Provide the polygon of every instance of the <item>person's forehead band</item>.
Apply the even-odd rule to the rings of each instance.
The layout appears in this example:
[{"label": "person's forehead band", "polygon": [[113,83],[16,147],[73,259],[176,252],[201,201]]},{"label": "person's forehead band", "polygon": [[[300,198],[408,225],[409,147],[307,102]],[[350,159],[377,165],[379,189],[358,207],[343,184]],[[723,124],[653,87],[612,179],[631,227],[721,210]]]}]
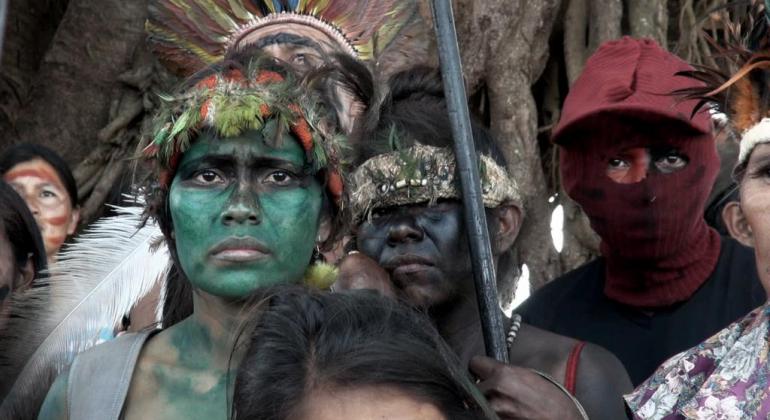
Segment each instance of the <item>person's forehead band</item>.
[{"label": "person's forehead band", "polygon": [[[368,218],[372,211],[381,208],[425,203],[432,204],[441,199],[462,199],[461,188],[454,155],[451,149],[417,144],[409,148],[378,155],[366,161],[352,173],[350,202],[353,221],[357,224]],[[494,208],[507,203],[519,205],[520,201],[518,186],[505,169],[488,156],[482,155],[479,160],[479,167],[481,174],[484,207]]]},{"label": "person's forehead band", "polygon": [[319,97],[296,83],[294,79],[286,80],[282,74],[256,67],[243,69],[233,69],[208,76],[189,89],[174,96],[164,96],[160,112],[156,118],[154,135],[143,149],[144,157],[156,162],[159,170],[159,182],[162,188],[169,188],[182,155],[203,130],[212,131],[217,138],[232,138],[251,130],[261,131],[267,140],[278,139],[280,133],[289,133],[299,142],[315,172],[325,169],[327,186],[336,202],[341,200],[343,185],[338,165],[345,137],[339,133],[329,131],[327,125],[330,112],[321,103]]}]

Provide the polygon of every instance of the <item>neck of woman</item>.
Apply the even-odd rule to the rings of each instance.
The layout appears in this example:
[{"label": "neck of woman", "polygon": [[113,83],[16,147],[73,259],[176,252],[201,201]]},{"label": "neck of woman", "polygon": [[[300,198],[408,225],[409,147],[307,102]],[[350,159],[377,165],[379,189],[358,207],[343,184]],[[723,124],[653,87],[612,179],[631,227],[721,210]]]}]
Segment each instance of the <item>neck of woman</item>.
[{"label": "neck of woman", "polygon": [[435,311],[431,311],[431,316],[441,336],[465,365],[474,355],[484,355],[484,343],[478,306],[475,292],[461,295],[450,303]]},{"label": "neck of woman", "polygon": [[243,302],[233,302],[196,290],[193,294],[193,314],[179,323],[169,328],[171,344],[178,350],[180,364],[191,369],[211,369],[223,371],[237,367],[245,351],[245,346],[241,345],[236,346],[239,336],[248,337],[247,333],[239,334],[246,325],[245,321],[248,316],[248,312],[244,310]]}]

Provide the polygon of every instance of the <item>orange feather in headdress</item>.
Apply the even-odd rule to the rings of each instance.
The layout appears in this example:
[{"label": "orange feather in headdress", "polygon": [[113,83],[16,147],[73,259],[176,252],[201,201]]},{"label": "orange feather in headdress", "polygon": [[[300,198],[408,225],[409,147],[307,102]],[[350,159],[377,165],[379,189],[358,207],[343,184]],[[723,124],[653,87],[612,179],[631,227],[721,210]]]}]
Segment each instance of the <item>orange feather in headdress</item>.
[{"label": "orange feather in headdress", "polygon": [[738,132],[743,132],[755,124],[761,119],[760,110],[759,97],[751,82],[748,78],[741,78],[736,81],[733,87],[734,92],[730,106],[732,113],[731,119],[733,125]]},{"label": "orange feather in headdress", "polygon": [[[731,127],[738,136],[759,122],[767,114],[770,103],[770,39],[768,35],[768,18],[766,14],[765,6],[761,0],[753,0],[745,11],[734,11],[730,7],[746,7],[745,4],[729,6],[724,9],[719,21],[723,30],[723,41],[719,43],[707,34],[703,35],[710,45],[713,51],[712,59],[721,64],[721,68],[709,68],[701,66],[696,70],[679,73],[703,82],[702,86],[680,90],[673,93],[686,98],[700,101],[694,112],[704,106],[711,106],[726,114]],[[748,16],[747,22],[735,22],[730,19],[734,16]]]}]

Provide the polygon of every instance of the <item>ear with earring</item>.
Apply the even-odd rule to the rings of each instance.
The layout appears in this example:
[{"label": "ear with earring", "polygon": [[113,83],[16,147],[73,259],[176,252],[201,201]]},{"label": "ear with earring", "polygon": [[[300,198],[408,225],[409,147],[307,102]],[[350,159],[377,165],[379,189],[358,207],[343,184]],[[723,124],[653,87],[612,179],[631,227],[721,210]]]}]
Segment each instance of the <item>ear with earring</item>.
[{"label": "ear with earring", "polygon": [[321,246],[322,240],[320,236],[319,235],[316,239],[315,244],[311,258],[311,263],[314,263],[313,264],[318,262],[322,263],[326,262],[326,260],[320,248]]}]

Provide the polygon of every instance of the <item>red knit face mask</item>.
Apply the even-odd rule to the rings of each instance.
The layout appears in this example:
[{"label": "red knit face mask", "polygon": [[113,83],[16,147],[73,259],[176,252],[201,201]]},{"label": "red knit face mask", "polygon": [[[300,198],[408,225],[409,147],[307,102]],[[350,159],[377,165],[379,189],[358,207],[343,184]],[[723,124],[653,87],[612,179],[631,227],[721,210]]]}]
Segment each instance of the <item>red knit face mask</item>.
[{"label": "red knit face mask", "polygon": [[[561,150],[562,181],[567,194],[581,206],[589,218],[594,229],[602,238],[602,253],[608,258],[608,293],[619,300],[638,306],[657,306],[665,301],[683,299],[679,294],[689,294],[707,278],[718,257],[719,243],[716,237],[716,249],[708,246],[715,238],[703,219],[704,207],[719,168],[719,160],[713,139],[710,135],[693,133],[661,121],[623,119],[604,114],[591,119],[590,126],[575,130]],[[644,296],[657,285],[678,280],[694,284],[679,293],[668,291],[666,296]],[[629,164],[624,173],[612,175],[619,157]],[[696,261],[709,272],[703,274],[692,267]],[[679,156],[680,160],[665,160],[671,156]],[[703,258],[710,260],[712,264],[703,264]],[[636,296],[627,296],[631,290]]]}]

